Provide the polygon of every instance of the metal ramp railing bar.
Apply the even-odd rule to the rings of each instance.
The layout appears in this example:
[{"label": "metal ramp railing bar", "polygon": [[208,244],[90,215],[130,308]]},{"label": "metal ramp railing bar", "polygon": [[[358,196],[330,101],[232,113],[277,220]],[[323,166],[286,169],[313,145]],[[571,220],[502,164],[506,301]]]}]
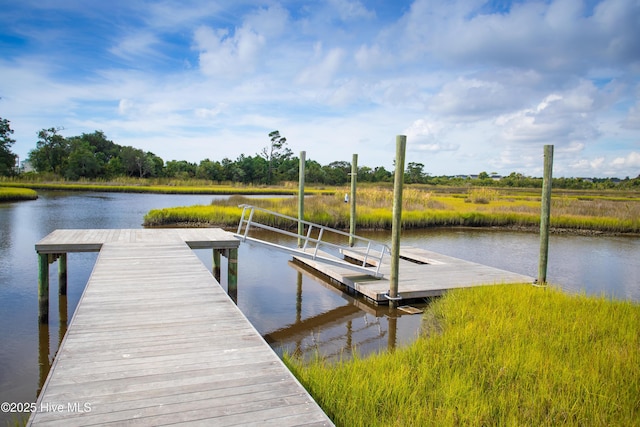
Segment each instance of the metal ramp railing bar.
[{"label": "metal ramp railing bar", "polygon": [[[243,241],[248,241],[264,245],[300,256],[359,271],[364,272],[377,278],[381,278],[380,268],[384,256],[391,253],[390,249],[386,244],[331,228],[250,205],[242,204],[243,209],[236,236]],[[256,211],[283,219],[296,224],[301,223],[307,228],[306,234],[302,235],[280,228],[261,223],[253,219]],[[249,236],[252,227],[273,232],[279,235],[297,238],[299,243],[304,242],[301,247],[289,247]],[[362,254],[362,260],[358,260],[358,264],[348,262],[341,259],[341,250],[356,249]],[[354,246],[343,245],[327,241],[327,235],[339,236],[347,239],[353,237]],[[332,256],[331,251],[339,253]]]}]

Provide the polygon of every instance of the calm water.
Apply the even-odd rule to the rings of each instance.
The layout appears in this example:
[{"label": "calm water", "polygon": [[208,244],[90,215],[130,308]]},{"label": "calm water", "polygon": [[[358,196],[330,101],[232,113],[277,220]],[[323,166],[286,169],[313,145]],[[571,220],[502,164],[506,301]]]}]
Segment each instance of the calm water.
[{"label": "calm water", "polygon": [[[41,192],[38,201],[0,204],[0,356],[0,402],[33,402],[60,340],[60,317],[65,318],[64,304],[60,305],[56,293],[56,264],[51,267],[50,330],[39,335],[37,316],[37,259],[33,244],[57,228],[140,228],[144,214],[155,208],[209,203],[224,197],[176,195]],[[238,306],[280,355],[285,350],[309,355],[318,350],[327,355],[349,354],[353,345],[363,354],[409,343],[419,333],[420,316],[390,314],[388,308],[377,308],[363,304],[305,273],[289,262],[290,255],[242,243],[239,253]],[[603,293],[619,298],[640,301],[640,238],[567,236],[551,236],[548,280],[572,292]],[[405,233],[402,239],[403,245],[415,246],[532,276],[537,276],[538,240],[536,234],[472,229],[451,229]],[[70,319],[97,258],[96,253],[75,253],[68,256],[68,283],[67,312]],[[196,252],[205,265],[211,268],[211,250]],[[369,237],[388,242],[389,233],[361,233]],[[11,414],[0,414],[0,426],[12,418]]]}]

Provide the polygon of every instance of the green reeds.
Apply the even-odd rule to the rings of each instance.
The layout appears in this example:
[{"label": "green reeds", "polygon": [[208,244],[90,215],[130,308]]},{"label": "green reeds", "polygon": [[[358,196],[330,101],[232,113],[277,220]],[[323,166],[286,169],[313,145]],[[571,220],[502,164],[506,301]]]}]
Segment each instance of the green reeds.
[{"label": "green reeds", "polygon": [[[190,185],[182,181],[179,185],[175,182],[158,180],[163,184],[155,184],[156,181],[136,180],[129,179],[122,181],[114,181],[106,183],[84,182],[43,182],[7,181],[2,182],[2,186],[13,187],[19,187],[46,190],[79,191],[113,192],[136,193],[179,194],[234,194],[257,195],[269,194],[282,195],[292,195],[297,193],[297,189],[289,186],[268,187],[264,186],[232,185],[214,185],[208,184]],[[311,194],[332,194],[335,190],[319,189],[312,188],[304,192]]]},{"label": "green reeds", "polygon": [[505,285],[454,290],[433,303],[422,319],[425,333],[409,346],[392,352],[331,364],[319,358],[308,363],[286,356],[286,363],[338,426],[473,425],[637,425],[640,418],[640,305],[629,302],[612,301],[605,298],[570,295],[552,288],[536,288],[529,285]]},{"label": "green reeds", "polygon": [[38,198],[37,192],[31,189],[24,188],[20,188],[6,187],[2,186],[4,187],[0,187],[0,202],[8,201],[29,200],[34,200]]},{"label": "green reeds", "polygon": [[[530,197],[489,194],[491,200],[489,204],[467,203],[464,195],[439,194],[408,188],[403,203],[402,226],[407,229],[447,226],[473,226],[525,227],[534,228],[539,227],[540,201]],[[640,200],[635,199],[618,201],[597,199],[586,201],[564,196],[554,201],[550,225],[556,229],[591,230],[618,233],[640,233]],[[231,197],[229,201],[217,201],[209,207],[173,208],[150,212],[145,217],[145,226],[154,226],[185,223],[195,223],[229,227],[237,225],[241,211],[228,209],[241,203],[252,204],[293,217],[297,217],[297,202],[295,198],[251,199]],[[392,214],[392,191],[384,188],[366,188],[358,191],[357,229],[390,229]],[[309,197],[305,203],[305,220],[338,229],[347,229],[349,225],[349,204],[343,202],[341,190],[331,195]]]}]

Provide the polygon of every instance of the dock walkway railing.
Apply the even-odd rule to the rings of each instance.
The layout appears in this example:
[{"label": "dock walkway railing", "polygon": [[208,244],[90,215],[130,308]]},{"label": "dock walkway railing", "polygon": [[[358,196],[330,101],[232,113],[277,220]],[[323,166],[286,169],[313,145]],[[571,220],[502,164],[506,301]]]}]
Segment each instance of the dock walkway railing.
[{"label": "dock walkway railing", "polygon": [[[338,230],[250,205],[239,205],[243,210],[236,235],[243,241],[253,242],[304,257],[363,272],[381,279],[380,267],[384,256],[392,252],[386,244]],[[297,247],[286,246],[261,239],[249,235],[252,228],[266,230],[280,235],[298,239]],[[303,235],[262,223],[255,216],[255,212],[261,212],[262,221],[270,216],[280,218],[279,223],[292,225],[303,224],[307,232]],[[342,251],[356,249],[362,254],[362,258],[355,263],[344,261]],[[348,242],[350,237],[353,245],[337,243],[343,238]],[[332,253],[339,252],[335,256]]]}]

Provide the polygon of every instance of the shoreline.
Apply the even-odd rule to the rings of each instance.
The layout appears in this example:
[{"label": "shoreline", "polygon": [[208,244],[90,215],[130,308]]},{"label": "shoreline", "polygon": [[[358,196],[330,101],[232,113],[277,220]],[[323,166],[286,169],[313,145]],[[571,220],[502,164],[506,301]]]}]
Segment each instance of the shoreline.
[{"label": "shoreline", "polygon": [[[539,234],[539,227],[535,226],[512,225],[500,226],[488,225],[490,226],[474,226],[476,227],[462,225],[458,226],[447,225],[443,226],[437,226],[406,229],[410,230],[451,229],[482,229],[496,231],[511,231],[536,234]],[[578,229],[554,227],[550,227],[549,234],[558,235],[570,235],[585,236],[630,237],[635,238],[640,237],[640,233],[630,232],[629,233],[588,229]],[[175,223],[170,223],[154,226],[142,226],[145,228],[213,228],[218,227],[232,232],[238,228],[225,224],[202,222],[177,222]],[[391,231],[390,229],[370,228],[357,228],[361,231]],[[344,228],[337,230],[348,232],[349,230]]]}]

